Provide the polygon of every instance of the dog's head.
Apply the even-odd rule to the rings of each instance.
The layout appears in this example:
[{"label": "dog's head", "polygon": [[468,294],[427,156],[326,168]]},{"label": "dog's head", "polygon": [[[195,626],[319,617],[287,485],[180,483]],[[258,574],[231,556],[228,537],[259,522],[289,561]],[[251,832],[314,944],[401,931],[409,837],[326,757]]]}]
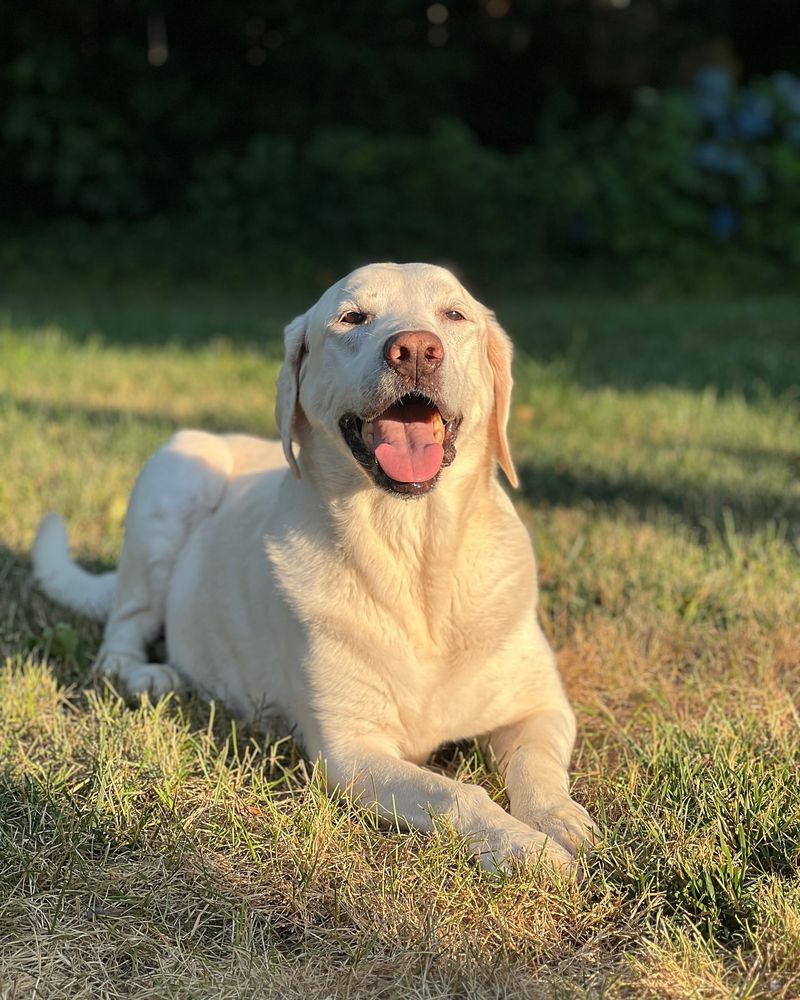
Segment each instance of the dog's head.
[{"label": "dog's head", "polygon": [[293,443],[303,444],[307,434],[322,435],[353,469],[359,470],[374,485],[395,494],[417,496],[429,493],[446,467],[458,461],[457,450],[462,447],[474,456],[482,451],[493,454],[513,486],[517,484],[506,435],[511,389],[511,343],[492,313],[475,300],[448,270],[428,264],[385,264],[363,266],[330,288],[309,311],[295,319],[285,330],[285,360],[279,376],[276,413],[286,456],[294,475],[300,476]]}]

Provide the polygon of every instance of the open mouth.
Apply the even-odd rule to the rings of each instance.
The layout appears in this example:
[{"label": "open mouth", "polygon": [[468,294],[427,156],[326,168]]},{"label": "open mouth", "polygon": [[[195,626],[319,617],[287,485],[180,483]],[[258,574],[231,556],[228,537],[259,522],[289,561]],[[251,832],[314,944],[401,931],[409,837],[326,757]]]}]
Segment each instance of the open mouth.
[{"label": "open mouth", "polygon": [[418,394],[406,394],[379,414],[362,417],[352,414],[343,416],[339,422],[343,436],[355,459],[371,476],[374,482],[386,490],[408,496],[423,495],[433,488],[443,468],[451,464],[455,457],[455,441],[460,419],[446,419],[431,399]]}]

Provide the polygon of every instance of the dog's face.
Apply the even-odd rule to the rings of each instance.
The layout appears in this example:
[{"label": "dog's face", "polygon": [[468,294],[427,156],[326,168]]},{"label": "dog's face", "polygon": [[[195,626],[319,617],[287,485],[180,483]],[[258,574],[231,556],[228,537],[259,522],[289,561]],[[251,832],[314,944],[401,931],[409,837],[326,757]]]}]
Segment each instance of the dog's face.
[{"label": "dog's face", "polygon": [[373,264],[356,270],[328,290],[313,307],[285,328],[286,358],[279,377],[277,414],[287,458],[295,474],[300,475],[291,443],[301,436],[300,425],[328,438],[341,457],[376,487],[405,497],[428,494],[446,467],[458,461],[459,442],[481,440],[493,452],[512,484],[516,482],[505,435],[511,386],[511,344],[491,313],[476,301],[447,269],[425,264]]}]

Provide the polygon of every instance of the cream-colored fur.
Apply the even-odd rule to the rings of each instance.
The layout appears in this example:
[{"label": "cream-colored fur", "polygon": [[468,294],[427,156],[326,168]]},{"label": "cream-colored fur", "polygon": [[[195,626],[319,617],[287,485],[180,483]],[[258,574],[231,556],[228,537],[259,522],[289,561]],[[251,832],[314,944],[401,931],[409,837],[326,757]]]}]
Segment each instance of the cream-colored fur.
[{"label": "cream-colored fur", "polygon": [[[517,482],[505,435],[511,388],[511,345],[491,313],[475,301],[447,270],[427,265],[377,264],[359,269],[328,290],[316,305],[286,328],[286,359],[280,374],[277,411],[283,442],[182,430],[145,465],[131,497],[118,573],[94,579],[70,562],[62,521],[53,515],[43,521],[33,552],[35,571],[46,592],[86,613],[108,618],[97,668],[130,689],[158,695],[186,683],[250,720],[274,712],[290,720],[310,757],[323,760],[329,783],[392,820],[430,831],[438,815],[452,822],[486,866],[515,857],[543,856],[567,866],[594,828],[585,810],[569,797],[567,773],[575,727],[551,651],[537,621],[536,569],[528,536],[495,476],[497,462],[513,484]],[[435,332],[445,349],[437,383],[442,405],[461,418],[455,459],[429,494],[409,499],[381,489],[355,460],[338,425],[343,414],[373,412],[389,389],[383,346],[397,332],[418,330]],[[491,744],[509,787],[510,816],[480,788],[427,770],[424,762],[442,742],[477,736]],[[168,664],[147,663],[146,647],[164,628]],[[346,326],[339,319],[353,309],[370,315],[363,326]]]}]

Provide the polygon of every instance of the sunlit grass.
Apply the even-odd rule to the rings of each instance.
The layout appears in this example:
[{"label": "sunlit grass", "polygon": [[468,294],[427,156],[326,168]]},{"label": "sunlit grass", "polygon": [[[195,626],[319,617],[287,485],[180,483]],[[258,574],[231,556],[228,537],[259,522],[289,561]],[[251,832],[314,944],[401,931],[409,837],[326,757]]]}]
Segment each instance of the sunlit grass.
[{"label": "sunlit grass", "polygon": [[[534,871],[494,880],[477,871],[452,835],[393,834],[330,799],[289,738],[244,730],[192,698],[130,708],[109,691],[84,688],[98,629],[45,601],[33,588],[25,557],[41,512],[58,508],[68,517],[75,550],[91,565],[114,563],[128,494],[140,462],[178,425],[272,433],[280,328],[303,303],[263,293],[235,296],[214,289],[174,292],[131,288],[121,292],[53,292],[47,297],[10,296],[0,323],[0,655],[7,663],[0,681],[0,981],[16,996],[258,997],[795,996],[800,992],[800,720],[800,510],[796,311],[789,301],[701,303],[494,301],[520,346],[511,436],[523,486],[515,499],[538,549],[543,620],[580,718],[574,788],[606,834],[580,885],[553,883]],[[466,745],[439,760],[463,780],[481,780],[502,797],[476,751]]]}]

